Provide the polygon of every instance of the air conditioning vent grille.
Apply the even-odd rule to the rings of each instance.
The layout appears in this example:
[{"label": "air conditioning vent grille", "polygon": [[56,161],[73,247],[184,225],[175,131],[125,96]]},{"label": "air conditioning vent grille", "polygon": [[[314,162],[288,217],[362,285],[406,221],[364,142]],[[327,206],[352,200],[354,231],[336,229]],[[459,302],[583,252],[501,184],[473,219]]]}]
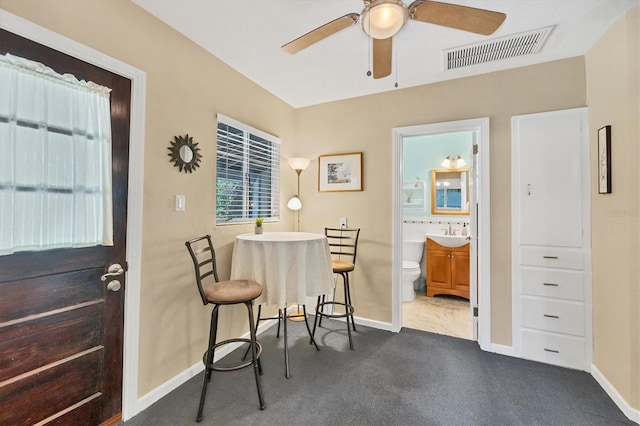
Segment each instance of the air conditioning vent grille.
[{"label": "air conditioning vent grille", "polygon": [[446,70],[454,69],[520,56],[534,54],[540,51],[544,43],[553,29],[553,25],[545,28],[516,34],[469,45],[445,50],[443,52]]}]

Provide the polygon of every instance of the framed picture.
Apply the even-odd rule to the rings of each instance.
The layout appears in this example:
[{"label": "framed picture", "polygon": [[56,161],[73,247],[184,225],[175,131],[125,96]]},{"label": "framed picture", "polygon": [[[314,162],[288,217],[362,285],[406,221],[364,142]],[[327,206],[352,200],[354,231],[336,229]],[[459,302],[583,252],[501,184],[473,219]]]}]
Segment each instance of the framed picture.
[{"label": "framed picture", "polygon": [[318,177],[319,181],[318,188],[320,192],[357,191],[362,191],[362,152],[357,153],[352,153],[325,155],[320,156],[318,160]]},{"label": "framed picture", "polygon": [[602,127],[598,131],[598,192],[601,194],[607,194],[612,192],[611,153],[611,126],[610,125]]}]

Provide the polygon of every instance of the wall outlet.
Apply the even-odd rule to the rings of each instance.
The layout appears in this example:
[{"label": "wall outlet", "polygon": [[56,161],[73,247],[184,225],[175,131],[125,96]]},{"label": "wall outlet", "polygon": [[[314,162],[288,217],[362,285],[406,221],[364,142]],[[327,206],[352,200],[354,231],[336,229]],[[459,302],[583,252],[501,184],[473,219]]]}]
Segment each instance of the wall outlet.
[{"label": "wall outlet", "polygon": [[347,218],[345,217],[340,217],[340,228],[342,229],[347,227]]}]

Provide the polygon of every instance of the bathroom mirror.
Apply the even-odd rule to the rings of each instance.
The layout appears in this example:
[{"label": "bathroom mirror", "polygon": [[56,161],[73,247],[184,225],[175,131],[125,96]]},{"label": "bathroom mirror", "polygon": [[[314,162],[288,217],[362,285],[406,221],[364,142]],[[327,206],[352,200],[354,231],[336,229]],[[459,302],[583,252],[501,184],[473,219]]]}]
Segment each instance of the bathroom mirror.
[{"label": "bathroom mirror", "polygon": [[431,212],[435,215],[469,215],[470,198],[469,187],[469,168],[462,169],[442,169],[432,170],[431,177]]}]

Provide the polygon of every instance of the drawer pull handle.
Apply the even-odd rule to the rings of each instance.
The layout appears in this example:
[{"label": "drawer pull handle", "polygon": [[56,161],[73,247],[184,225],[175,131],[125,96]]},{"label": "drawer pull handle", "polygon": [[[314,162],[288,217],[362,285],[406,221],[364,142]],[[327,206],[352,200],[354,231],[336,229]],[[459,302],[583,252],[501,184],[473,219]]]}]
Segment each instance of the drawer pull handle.
[{"label": "drawer pull handle", "polygon": [[543,256],[544,259],[558,259],[558,256]]},{"label": "drawer pull handle", "polygon": [[557,287],[560,285],[556,283],[550,283],[544,282],[543,285],[548,286],[552,286]]},{"label": "drawer pull handle", "polygon": [[559,319],[559,316],[555,315],[544,314],[544,317],[550,318]]},{"label": "drawer pull handle", "polygon": [[557,350],[552,349],[544,348],[544,351],[555,353],[559,353],[559,351]]}]

